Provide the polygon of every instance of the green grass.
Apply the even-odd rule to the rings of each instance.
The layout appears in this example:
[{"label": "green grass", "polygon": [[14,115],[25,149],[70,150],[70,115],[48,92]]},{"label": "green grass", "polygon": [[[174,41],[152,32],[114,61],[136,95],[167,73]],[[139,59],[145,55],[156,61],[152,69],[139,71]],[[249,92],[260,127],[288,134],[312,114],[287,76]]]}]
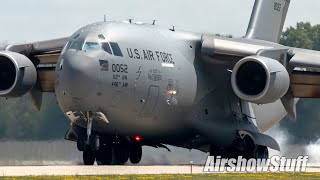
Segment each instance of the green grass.
[{"label": "green grass", "polygon": [[320,173],[249,173],[233,173],[229,174],[196,174],[192,175],[188,174],[180,175],[169,174],[157,175],[116,175],[94,176],[33,176],[11,177],[1,177],[0,179],[8,180],[10,179],[19,180],[21,179],[26,180],[30,179],[45,180],[69,180],[73,179],[86,180],[107,180],[109,179],[124,180],[138,179],[143,180],[150,180],[154,179],[159,180],[165,179],[174,180],[195,179],[204,180],[216,179],[221,180],[246,179],[281,179],[286,180],[297,179],[320,179]]}]

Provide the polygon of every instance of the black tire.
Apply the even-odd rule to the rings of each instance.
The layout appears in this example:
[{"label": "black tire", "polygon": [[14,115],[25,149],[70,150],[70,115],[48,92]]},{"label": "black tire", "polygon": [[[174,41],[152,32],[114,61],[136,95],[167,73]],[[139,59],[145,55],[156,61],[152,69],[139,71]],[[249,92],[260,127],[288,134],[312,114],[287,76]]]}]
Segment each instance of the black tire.
[{"label": "black tire", "polygon": [[215,165],[217,162],[217,158],[219,155],[221,159],[222,158],[224,157],[223,154],[224,156],[223,152],[220,147],[212,144],[210,144],[210,148],[209,155],[214,157],[214,161]]},{"label": "black tire", "polygon": [[255,154],[256,145],[255,144],[251,137],[247,136],[245,136],[243,140],[244,142],[244,148],[243,157],[247,159],[254,158]]},{"label": "black tire", "polygon": [[269,155],[268,150],[269,149],[265,146],[262,146],[260,145],[255,149],[254,154],[254,158],[259,159],[267,159]]},{"label": "black tire", "polygon": [[89,142],[91,150],[95,152],[97,152],[99,150],[100,146],[100,138],[98,134],[92,133],[89,138]]},{"label": "black tire", "polygon": [[83,152],[83,159],[84,165],[93,165],[95,161],[95,154],[90,148],[86,148]]},{"label": "black tire", "polygon": [[77,149],[80,151],[84,151],[84,150],[86,147],[86,141],[85,137],[80,135],[80,136],[77,137]]},{"label": "black tire", "polygon": [[137,164],[141,161],[142,155],[142,148],[140,144],[133,144],[130,149],[130,162],[133,164]]},{"label": "black tire", "polygon": [[107,145],[104,145],[100,147],[100,148],[97,152],[96,160],[98,165],[111,165],[112,161],[112,147]]},{"label": "black tire", "polygon": [[222,156],[222,153],[219,147],[214,145],[210,144],[210,150],[209,155],[212,156],[217,157],[218,156]]},{"label": "black tire", "polygon": [[117,165],[121,165],[125,164],[128,160],[129,158],[129,154],[128,149],[125,145],[121,143],[118,143],[113,145],[113,153],[112,151],[113,157],[113,164]]}]

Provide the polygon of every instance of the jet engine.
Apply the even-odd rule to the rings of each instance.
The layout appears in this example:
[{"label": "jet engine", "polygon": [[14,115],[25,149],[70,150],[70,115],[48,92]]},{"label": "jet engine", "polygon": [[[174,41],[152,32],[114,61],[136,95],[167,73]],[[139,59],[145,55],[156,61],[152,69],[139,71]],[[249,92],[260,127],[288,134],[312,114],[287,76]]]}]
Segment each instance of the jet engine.
[{"label": "jet engine", "polygon": [[269,58],[255,55],[246,57],[239,61],[233,68],[231,81],[233,90],[237,96],[243,100],[254,103],[259,104],[266,104],[274,102],[278,100],[284,96],[287,92],[289,88],[290,84],[290,78],[287,70],[281,63],[276,60]]},{"label": "jet engine", "polygon": [[13,52],[7,51],[0,51],[0,97],[6,97],[11,98],[18,97],[22,96],[32,89],[36,82],[37,78],[37,72],[35,67],[31,60],[25,56],[21,54]]}]

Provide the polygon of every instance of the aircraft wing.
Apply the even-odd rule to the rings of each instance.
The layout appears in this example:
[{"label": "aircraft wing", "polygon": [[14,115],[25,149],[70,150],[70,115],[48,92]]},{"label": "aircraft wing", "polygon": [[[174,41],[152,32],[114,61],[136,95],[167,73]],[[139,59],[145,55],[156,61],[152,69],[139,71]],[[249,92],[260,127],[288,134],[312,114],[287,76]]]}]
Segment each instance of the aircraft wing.
[{"label": "aircraft wing", "polygon": [[[66,44],[68,40],[68,36],[63,38],[55,39],[51,40],[20,44],[16,44],[8,45],[5,49],[5,51],[1,51],[2,55],[10,57],[10,52],[17,53],[21,54],[30,59],[32,63],[36,69],[36,73],[32,76],[38,76],[34,78],[36,78],[36,82],[32,88],[29,92],[33,105],[39,110],[40,110],[42,102],[42,96],[43,92],[54,92],[55,90],[54,84],[55,80],[55,70],[58,59],[63,48]],[[21,66],[29,67],[29,65],[23,65]],[[21,55],[17,55],[21,57]]]},{"label": "aircraft wing", "polygon": [[24,55],[30,59],[33,63],[37,69],[38,83],[39,90],[42,92],[54,92],[54,73],[56,64],[62,50],[66,43],[67,43],[68,37],[56,39],[51,40],[35,42],[31,43],[19,44],[8,45],[5,50],[9,51],[16,52]]},{"label": "aircraft wing", "polygon": [[296,70],[291,73],[291,87],[293,94],[295,97],[306,98],[320,98],[320,62],[320,53],[316,51],[292,48],[288,53],[291,58],[289,62],[289,66],[295,67],[304,68],[304,71],[298,71]]},{"label": "aircraft wing", "polygon": [[242,59],[248,56],[254,55],[258,55],[276,59],[282,55],[286,56],[286,63],[284,64],[287,68],[290,75],[290,86],[294,97],[299,98],[320,98],[320,52],[316,51],[302,49],[283,46],[278,44],[264,41],[246,39],[242,38],[231,38],[208,35],[204,35],[202,38],[202,42],[201,53],[204,60],[209,63],[228,64],[235,64]]}]

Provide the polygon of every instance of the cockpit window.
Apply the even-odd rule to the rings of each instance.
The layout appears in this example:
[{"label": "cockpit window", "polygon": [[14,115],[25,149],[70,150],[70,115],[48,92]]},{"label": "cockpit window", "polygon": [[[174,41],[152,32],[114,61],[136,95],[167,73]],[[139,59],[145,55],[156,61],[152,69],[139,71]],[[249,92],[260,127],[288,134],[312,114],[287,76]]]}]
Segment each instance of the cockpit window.
[{"label": "cockpit window", "polygon": [[107,53],[112,54],[112,53],[109,43],[103,42],[102,45],[102,49],[107,52]]},{"label": "cockpit window", "polygon": [[84,51],[88,51],[99,50],[100,48],[100,47],[99,43],[95,42],[86,42],[84,45],[83,49]]},{"label": "cockpit window", "polygon": [[115,56],[119,56],[123,57],[123,55],[120,48],[118,44],[114,42],[110,42],[111,47]]},{"label": "cockpit window", "polygon": [[71,42],[69,47],[67,48],[69,49],[78,50],[82,50],[83,42],[79,42],[73,41],[75,42]]}]

